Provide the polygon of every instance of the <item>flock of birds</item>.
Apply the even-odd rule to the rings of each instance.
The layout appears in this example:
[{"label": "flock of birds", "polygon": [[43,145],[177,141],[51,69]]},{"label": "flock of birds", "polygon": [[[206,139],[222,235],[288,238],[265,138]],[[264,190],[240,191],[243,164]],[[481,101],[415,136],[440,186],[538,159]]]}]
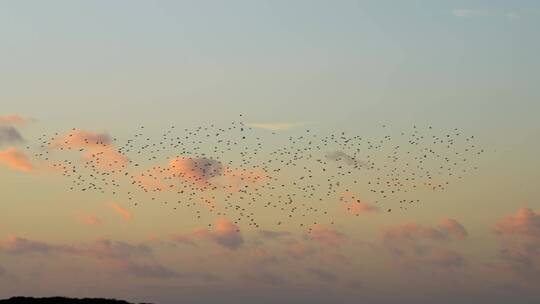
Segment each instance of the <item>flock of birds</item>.
[{"label": "flock of birds", "polygon": [[369,138],[343,132],[321,135],[309,129],[282,133],[254,128],[242,121],[234,121],[222,127],[211,124],[188,129],[178,129],[172,126],[162,134],[152,135],[142,126],[124,143],[105,134],[99,134],[73,129],[67,134],[44,134],[38,138],[39,147],[26,147],[35,150],[34,156],[45,162],[70,180],[70,190],[105,194],[135,206],[145,203],[158,203],[176,210],[188,211],[196,219],[209,222],[216,216],[226,216],[235,223],[258,227],[262,225],[292,225],[309,228],[314,224],[323,223],[332,224],[346,212],[358,216],[361,210],[391,212],[396,209],[405,210],[419,205],[426,192],[443,191],[451,184],[477,168],[474,163],[484,151],[475,141],[475,137],[464,134],[458,129],[438,133],[430,126],[423,127],[415,126],[399,132],[392,132],[384,125],[380,128],[381,137]]}]

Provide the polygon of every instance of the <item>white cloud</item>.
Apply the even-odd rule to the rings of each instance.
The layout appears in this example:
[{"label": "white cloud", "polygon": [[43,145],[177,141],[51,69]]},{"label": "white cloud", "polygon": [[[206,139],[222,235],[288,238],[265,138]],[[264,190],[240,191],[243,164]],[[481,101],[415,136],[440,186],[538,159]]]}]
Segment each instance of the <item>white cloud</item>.
[{"label": "white cloud", "polygon": [[291,129],[305,124],[301,123],[289,122],[284,122],[282,123],[248,123],[247,125],[250,127],[269,130],[274,131],[282,131]]},{"label": "white cloud", "polygon": [[455,16],[460,17],[480,17],[492,15],[488,10],[476,9],[466,9],[462,8],[460,9],[456,9],[452,10],[452,14]]}]

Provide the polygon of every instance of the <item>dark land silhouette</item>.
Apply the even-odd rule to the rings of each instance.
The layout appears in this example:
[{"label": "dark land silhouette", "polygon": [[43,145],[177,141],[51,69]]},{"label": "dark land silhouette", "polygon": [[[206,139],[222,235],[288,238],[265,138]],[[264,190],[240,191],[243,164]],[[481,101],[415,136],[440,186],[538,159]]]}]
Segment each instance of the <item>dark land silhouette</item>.
[{"label": "dark land silhouette", "polygon": [[0,299],[0,304],[134,304],[123,300],[110,299],[96,298],[77,298],[55,297],[36,298],[30,297],[14,297],[7,299]]}]

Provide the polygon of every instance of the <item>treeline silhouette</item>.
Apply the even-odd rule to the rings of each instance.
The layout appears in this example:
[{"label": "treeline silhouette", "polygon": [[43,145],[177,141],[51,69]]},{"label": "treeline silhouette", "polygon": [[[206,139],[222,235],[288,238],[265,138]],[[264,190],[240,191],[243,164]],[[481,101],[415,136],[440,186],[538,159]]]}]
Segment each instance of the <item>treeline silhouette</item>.
[{"label": "treeline silhouette", "polygon": [[94,298],[77,298],[55,297],[36,298],[30,297],[14,297],[7,299],[0,299],[0,304],[134,304],[123,300],[110,299]]}]

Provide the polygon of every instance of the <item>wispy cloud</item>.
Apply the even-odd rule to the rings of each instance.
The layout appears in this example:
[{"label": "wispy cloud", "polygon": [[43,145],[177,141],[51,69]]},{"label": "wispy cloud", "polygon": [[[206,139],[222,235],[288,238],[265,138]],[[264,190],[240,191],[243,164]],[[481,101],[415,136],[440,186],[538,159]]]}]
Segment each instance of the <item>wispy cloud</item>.
[{"label": "wispy cloud", "polygon": [[16,114],[11,114],[9,115],[0,115],[0,125],[4,124],[5,125],[22,125],[32,121],[34,121],[34,119],[26,118]]},{"label": "wispy cloud", "polygon": [[127,210],[118,204],[116,203],[111,203],[111,206],[113,209],[115,211],[124,218],[124,220],[128,221],[132,219],[132,214]]},{"label": "wispy cloud", "polygon": [[493,15],[493,13],[488,10],[482,9],[476,9],[461,8],[457,9],[453,9],[452,12],[453,15],[459,17],[466,17],[464,18],[471,17],[481,17]]},{"label": "wispy cloud", "polygon": [[451,10],[451,14],[457,17],[464,18],[490,17],[506,18],[510,20],[517,20],[522,18],[526,16],[534,15],[538,15],[538,10],[528,9],[502,10],[475,9],[469,8],[459,8]]},{"label": "wispy cloud", "polygon": [[247,126],[254,128],[269,130],[274,131],[282,131],[287,130],[304,125],[304,123],[294,122],[282,122],[280,123],[248,123]]},{"label": "wispy cloud", "polygon": [[0,151],[0,164],[4,165],[14,170],[18,171],[29,172],[33,170],[33,166],[28,158],[25,154],[14,147],[10,147],[5,150]]}]

